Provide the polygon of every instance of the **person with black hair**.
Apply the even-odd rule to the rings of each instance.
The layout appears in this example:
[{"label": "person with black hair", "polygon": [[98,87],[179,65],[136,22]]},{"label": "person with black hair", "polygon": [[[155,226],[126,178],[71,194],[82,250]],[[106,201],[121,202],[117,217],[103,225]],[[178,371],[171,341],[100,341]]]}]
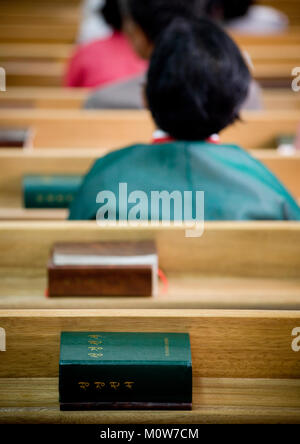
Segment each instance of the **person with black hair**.
[{"label": "person with black hair", "polygon": [[[97,196],[99,192],[107,191],[115,197],[116,209],[111,209],[117,220],[123,217],[120,207],[126,205],[119,193],[120,184],[126,184],[129,193],[137,191],[146,195],[149,203],[153,192],[181,193],[203,191],[205,195],[205,220],[300,220],[300,209],[294,199],[277,179],[267,168],[238,146],[217,144],[218,133],[238,119],[241,106],[246,96],[251,77],[244,60],[236,44],[219,26],[207,19],[176,18],[160,34],[152,54],[145,92],[151,114],[160,132],[152,145],[138,144],[113,152],[98,160],[87,175],[70,209],[69,220],[87,220],[96,218],[99,207]],[[141,218],[154,220],[150,209]],[[190,214],[195,214],[195,202],[189,202]],[[156,215],[157,220],[164,220],[163,211]],[[106,203],[107,211],[112,203]]]},{"label": "person with black hair", "polygon": [[69,63],[65,79],[65,86],[72,87],[89,87],[93,88],[107,86],[122,80],[127,80],[138,75],[144,74],[147,68],[148,64],[136,55],[131,46],[127,38],[122,31],[122,19],[119,7],[118,0],[106,0],[100,11],[102,19],[105,23],[105,33],[103,30],[103,36],[78,46]]},{"label": "person with black hair", "polygon": [[[150,59],[156,37],[176,17],[192,17],[196,12],[200,17],[203,13],[203,0],[138,0],[127,4],[124,0],[119,0],[118,4],[122,14],[122,28],[129,38],[133,47],[138,55],[142,58],[146,60]],[[145,82],[145,73],[133,77],[115,82],[107,87],[100,87],[90,95],[84,105],[84,109],[141,109],[145,107],[143,95],[142,86]],[[132,10],[136,18],[132,20]]]}]

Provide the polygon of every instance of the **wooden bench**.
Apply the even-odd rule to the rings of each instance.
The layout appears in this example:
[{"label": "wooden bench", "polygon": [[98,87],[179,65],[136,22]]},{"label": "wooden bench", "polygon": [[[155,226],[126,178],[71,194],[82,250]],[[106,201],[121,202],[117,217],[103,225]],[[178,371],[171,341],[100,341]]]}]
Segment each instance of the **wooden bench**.
[{"label": "wooden bench", "polygon": [[246,45],[240,44],[241,49],[249,55],[251,59],[253,67],[252,75],[263,86],[279,86],[291,88],[292,78],[292,70],[299,65],[300,42],[298,43],[291,43],[284,45],[276,45],[276,41],[269,45],[263,41],[259,44]]},{"label": "wooden bench", "polygon": [[272,111],[273,110],[300,110],[300,94],[296,93],[291,90],[283,89],[263,89],[263,104],[266,110]]},{"label": "wooden bench", "polygon": [[[31,42],[23,43],[10,43],[2,44],[4,51],[0,58],[0,65],[5,68],[7,75],[7,84],[9,87],[16,86],[42,86],[47,87],[63,85],[63,77],[67,67],[67,63],[72,53],[70,44],[58,45],[53,36],[54,42],[52,43],[47,41],[43,44],[35,44]],[[254,67],[253,76],[262,86],[272,87],[286,87],[290,88],[292,79],[292,69],[299,65],[298,55],[300,51],[300,43],[292,46],[288,45],[285,48],[277,47],[272,48],[266,45],[262,46],[242,46],[242,49],[246,51],[250,56]],[[53,72],[51,79],[47,73],[49,70]],[[53,35],[57,35],[58,31],[54,31]],[[45,52],[41,50],[45,44]],[[0,31],[0,42],[1,40],[1,29]],[[55,50],[58,52],[55,57]]]},{"label": "wooden bench", "polygon": [[0,63],[2,64],[6,62],[16,61],[27,62],[55,61],[59,61],[66,62],[70,57],[73,50],[73,45],[53,44],[44,44],[10,43],[6,44],[0,43]]},{"label": "wooden bench", "polygon": [[[0,62],[7,71],[7,86],[61,86],[67,61],[70,56],[72,46],[75,41],[80,20],[80,5],[78,1],[60,5],[57,1],[54,5],[48,2],[43,5],[33,5],[27,2],[17,2],[13,8],[6,1],[0,13],[0,20],[2,24],[0,30],[1,53]],[[300,33],[296,17],[300,16],[297,9],[298,5],[292,4],[290,13],[293,26],[287,31],[273,35],[248,36],[233,34],[233,36],[242,49],[248,52],[252,58],[255,68],[254,77],[264,85],[283,86],[290,86],[291,74],[291,69],[298,65],[298,56],[300,49]]]},{"label": "wooden bench", "polygon": [[32,86],[55,87],[62,86],[63,80],[65,73],[65,64],[61,62],[31,62],[14,61],[1,64],[6,73],[6,84],[9,89],[12,86]]},{"label": "wooden bench", "polygon": [[284,47],[291,45],[300,44],[300,26],[291,26],[286,30],[278,33],[262,34],[252,34],[238,33],[230,30],[230,34],[240,47],[245,47],[253,45],[265,45],[279,47],[279,46]]},{"label": "wooden bench", "polygon": [[[0,222],[0,245],[2,253],[0,259],[0,308],[28,309],[89,308],[114,309],[127,308],[191,308],[296,309],[300,308],[299,248],[300,244],[300,224],[296,222],[206,222],[204,236],[197,238],[185,238],[185,227],[158,227],[143,225],[136,227],[100,227],[94,222],[11,222]],[[165,272],[169,280],[169,291],[165,293],[161,285],[158,296],[154,298],[133,297],[107,298],[45,298],[45,291],[47,286],[46,266],[53,243],[61,241],[89,241],[140,240],[153,239],[157,244],[160,268]]]},{"label": "wooden bench", "polygon": [[[0,94],[0,108],[27,108],[50,109],[78,109],[82,108],[84,103],[88,96],[92,91],[87,88],[68,88],[46,87],[10,87],[4,94]],[[289,89],[263,89],[262,96],[264,108],[269,111],[282,110],[292,111],[295,110],[300,110],[300,95],[290,90]]]},{"label": "wooden bench", "polygon": [[[233,32],[229,32],[240,48],[248,53],[252,60],[254,67],[253,75],[258,82],[267,87],[284,87],[291,88],[292,72],[292,68],[299,66],[300,36],[300,16],[299,5],[295,3],[295,8],[290,16],[291,26],[285,31],[276,33],[264,34],[248,34]],[[281,3],[278,8],[284,10]],[[296,16],[299,17],[299,22],[295,21]],[[278,6],[272,5],[276,8]]]},{"label": "wooden bench", "polygon": [[1,0],[0,20],[1,24],[0,37],[0,41],[11,41],[9,40],[20,41],[30,40],[37,41],[51,40],[66,41],[73,40],[75,34],[76,36],[78,26],[80,21],[81,7],[81,0],[71,1],[40,1],[15,0],[13,3],[8,0]]},{"label": "wooden bench", "polygon": [[[7,334],[7,351],[1,355],[0,380],[0,423],[142,423],[176,424],[229,423],[300,423],[300,374],[299,355],[291,349],[293,329],[300,325],[299,311],[180,310],[67,310],[0,310],[0,324]],[[58,381],[59,339],[61,331],[96,331],[109,331],[188,332],[191,338],[193,369],[193,411],[109,411],[90,412],[60,412],[58,401]]]},{"label": "wooden bench", "polygon": [[[82,88],[32,87],[10,87],[4,94],[0,94],[0,108],[27,108],[50,109],[81,109],[84,103],[91,91],[90,89]],[[297,109],[300,109],[300,105],[294,104],[295,100],[291,97],[286,98],[282,96],[278,99],[280,102],[280,106],[284,104],[293,106]],[[270,100],[268,95],[266,102]],[[274,104],[272,101],[272,108]]]},{"label": "wooden bench", "polygon": [[72,2],[68,2],[39,1],[14,0],[13,3],[7,0],[2,0],[1,2],[0,19],[1,23],[16,25],[24,25],[29,26],[38,24],[41,25],[64,24],[66,23],[75,25],[79,25],[81,10],[81,1]]},{"label": "wooden bench", "polygon": [[[125,111],[51,110],[24,110],[2,109],[0,113],[0,127],[31,127],[35,134],[33,145],[37,148],[110,148],[120,148],[132,143],[141,142],[148,143],[152,138],[154,125],[148,111]],[[226,143],[235,143],[247,149],[276,147],[276,138],[282,134],[296,134],[300,120],[300,113],[296,111],[272,111],[268,112],[243,112],[242,121],[236,123],[221,133],[221,142]]]},{"label": "wooden bench", "polygon": [[[19,149],[0,149],[0,220],[20,220],[33,219],[37,220],[52,219],[65,219],[67,213],[64,211],[50,210],[26,210],[22,209],[22,193],[21,189],[23,176],[31,174],[41,174],[45,175],[58,174],[67,174],[84,175],[90,168],[96,159],[103,156],[109,152],[109,149],[97,150],[77,150],[73,152],[70,150],[34,150],[26,152]],[[297,199],[300,200],[300,183],[299,179],[300,171],[300,155],[296,154],[290,157],[283,157],[271,150],[255,150],[251,153],[266,165],[282,182]]]}]

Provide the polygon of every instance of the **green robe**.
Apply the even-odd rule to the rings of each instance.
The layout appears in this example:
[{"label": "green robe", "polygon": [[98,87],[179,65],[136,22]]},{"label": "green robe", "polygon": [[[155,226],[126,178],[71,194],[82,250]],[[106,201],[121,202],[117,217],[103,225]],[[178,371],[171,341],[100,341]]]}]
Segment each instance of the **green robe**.
[{"label": "green robe", "polygon": [[[79,191],[70,209],[69,220],[91,220],[96,218],[96,214],[101,206],[96,200],[97,193],[106,190],[113,192],[116,197],[117,207],[117,220],[119,220],[118,196],[120,183],[128,183],[128,194],[137,190],[145,192],[150,199],[151,191],[166,191],[170,193],[174,191],[205,191],[205,220],[300,220],[300,208],[290,194],[274,175],[261,163],[244,150],[234,145],[219,145],[203,142],[187,142],[181,141],[151,145],[134,145],[111,153],[97,160],[85,178]],[[149,213],[147,219],[151,219],[149,206]]]}]

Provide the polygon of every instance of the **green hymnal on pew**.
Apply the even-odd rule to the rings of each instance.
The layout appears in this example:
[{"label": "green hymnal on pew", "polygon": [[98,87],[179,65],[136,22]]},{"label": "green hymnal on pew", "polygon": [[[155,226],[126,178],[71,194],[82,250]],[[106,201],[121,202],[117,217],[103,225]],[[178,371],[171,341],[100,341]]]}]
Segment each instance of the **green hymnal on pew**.
[{"label": "green hymnal on pew", "polygon": [[58,175],[43,176],[41,175],[28,175],[23,178],[23,199],[25,208],[68,208],[72,202],[82,182],[82,176],[64,175],[66,176]]},{"label": "green hymnal on pew", "polygon": [[192,405],[192,365],[189,335],[181,333],[118,333],[96,332],[62,332],[61,337],[59,372],[59,391],[61,410],[144,409],[190,409]]}]

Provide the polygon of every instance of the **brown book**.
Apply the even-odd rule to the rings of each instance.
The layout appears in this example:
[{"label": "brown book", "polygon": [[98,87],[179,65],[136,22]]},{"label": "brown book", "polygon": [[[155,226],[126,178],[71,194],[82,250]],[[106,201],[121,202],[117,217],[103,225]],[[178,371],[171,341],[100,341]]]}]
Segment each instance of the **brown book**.
[{"label": "brown book", "polygon": [[105,410],[192,410],[192,403],[165,403],[133,402],[87,402],[85,403],[60,403],[60,411],[83,411],[90,410],[88,411]]},{"label": "brown book", "polygon": [[132,296],[154,296],[157,291],[158,258],[154,242],[148,241],[140,242],[105,242],[83,243],[55,243],[48,266],[48,279],[49,285],[48,292],[49,296]]},{"label": "brown book", "polygon": [[0,148],[28,148],[32,146],[32,132],[30,129],[18,128],[0,128]]}]

